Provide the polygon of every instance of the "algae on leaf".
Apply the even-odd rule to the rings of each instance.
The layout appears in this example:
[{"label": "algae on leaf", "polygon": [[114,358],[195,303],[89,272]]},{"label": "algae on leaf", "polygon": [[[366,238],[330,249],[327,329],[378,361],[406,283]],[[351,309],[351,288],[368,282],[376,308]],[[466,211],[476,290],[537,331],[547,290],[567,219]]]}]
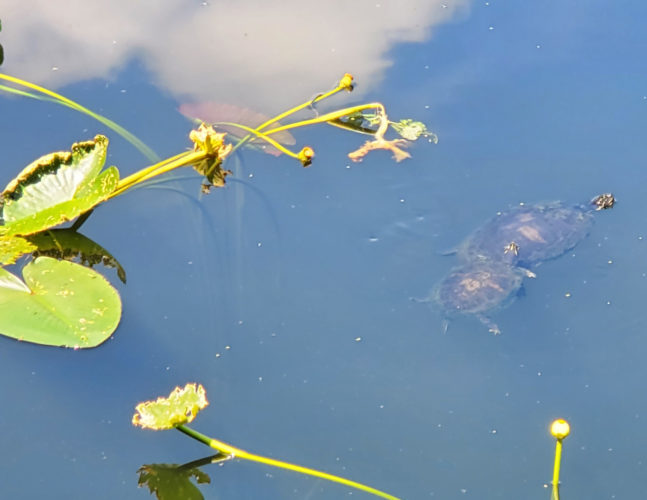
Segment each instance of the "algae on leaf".
[{"label": "algae on leaf", "polygon": [[99,273],[80,265],[47,257],[40,257],[23,267],[24,281],[0,267],[0,334],[24,341],[46,345],[77,348],[95,347],[108,339],[118,326],[121,315],[121,303],[118,293]]}]

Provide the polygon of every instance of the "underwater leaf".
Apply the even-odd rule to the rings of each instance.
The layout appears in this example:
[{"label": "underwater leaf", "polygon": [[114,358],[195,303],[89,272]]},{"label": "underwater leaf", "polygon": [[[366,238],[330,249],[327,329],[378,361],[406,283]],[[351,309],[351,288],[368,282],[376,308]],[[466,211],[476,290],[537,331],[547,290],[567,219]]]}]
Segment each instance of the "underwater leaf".
[{"label": "underwater leaf", "polygon": [[[118,277],[122,282],[126,284],[126,272],[115,257],[97,243],[71,228],[54,229],[32,235],[26,238],[32,245],[32,249],[27,251],[34,251],[34,257],[45,256],[77,262],[88,267],[92,267],[97,264],[101,264],[106,267],[116,268]],[[2,242],[0,238],[0,252],[2,248]]]},{"label": "underwater leaf", "polygon": [[15,236],[11,237],[0,237],[0,266],[14,264],[19,257],[36,249],[35,245],[23,238]]},{"label": "underwater leaf", "polygon": [[[83,197],[75,198],[42,208],[37,212],[9,221],[5,217],[5,226],[0,226],[0,235],[30,235],[58,225],[66,221],[72,220],[109,198],[111,193],[115,190],[119,181],[119,174],[116,167],[110,167],[82,187]],[[5,211],[13,205],[5,204]]]},{"label": "underwater leaf", "polygon": [[[187,103],[180,105],[179,112],[196,123],[208,122],[227,133],[231,137],[239,140],[247,136],[248,132],[235,124],[239,124],[251,128],[255,128],[269,121],[269,117],[249,109],[230,104],[211,101]],[[252,137],[248,142],[247,146],[258,149],[266,153],[276,156],[282,155],[280,151],[261,139]],[[284,145],[296,145],[296,139],[289,131],[285,130],[272,135],[273,139]],[[265,133],[280,126],[280,122],[273,122],[262,130]]]},{"label": "underwater leaf", "polygon": [[437,143],[438,139],[436,135],[428,130],[426,126],[423,122],[417,121],[410,119],[403,119],[398,122],[391,122],[390,125],[400,136],[407,140],[414,141],[421,137],[429,137],[430,142]]},{"label": "underwater leaf", "polygon": [[138,484],[139,487],[147,486],[150,493],[155,495],[158,500],[173,500],[177,499],[190,500],[200,500],[204,498],[202,494],[199,490],[191,481],[193,477],[198,484],[209,484],[211,481],[210,476],[196,467],[188,468],[182,465],[168,464],[151,464],[143,465],[138,471],[139,475]]},{"label": "underwater leaf", "polygon": [[118,293],[99,273],[80,265],[47,257],[39,257],[22,268],[24,281],[0,267],[0,334],[24,341],[53,346],[80,348],[94,347],[107,340],[117,327],[121,316],[121,303]]},{"label": "underwater leaf", "polygon": [[225,180],[227,175],[231,175],[233,173],[229,170],[223,169],[221,167],[221,160],[217,158],[213,158],[209,157],[193,164],[194,169],[203,176],[205,176],[209,184],[202,190],[205,194],[209,192],[209,187],[213,186],[216,187],[223,187],[226,182]]},{"label": "underwater leaf", "polygon": [[206,398],[206,392],[203,386],[189,383],[183,388],[177,387],[169,394],[168,398],[159,397],[156,401],[150,401],[139,403],[136,407],[136,412],[133,417],[132,424],[155,430],[170,429],[190,422],[194,419],[198,412],[209,404]]}]

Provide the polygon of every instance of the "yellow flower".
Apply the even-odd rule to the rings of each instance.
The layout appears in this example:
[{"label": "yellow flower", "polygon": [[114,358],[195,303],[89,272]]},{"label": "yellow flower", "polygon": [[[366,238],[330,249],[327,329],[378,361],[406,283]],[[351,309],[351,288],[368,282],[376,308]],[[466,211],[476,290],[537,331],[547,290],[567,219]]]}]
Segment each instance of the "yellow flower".
[{"label": "yellow flower", "polygon": [[222,160],[228,155],[232,148],[232,144],[225,144],[224,139],[226,134],[216,132],[211,125],[207,125],[202,122],[197,130],[192,130],[189,137],[194,144],[194,151],[201,151],[205,153],[209,156],[215,156]]}]

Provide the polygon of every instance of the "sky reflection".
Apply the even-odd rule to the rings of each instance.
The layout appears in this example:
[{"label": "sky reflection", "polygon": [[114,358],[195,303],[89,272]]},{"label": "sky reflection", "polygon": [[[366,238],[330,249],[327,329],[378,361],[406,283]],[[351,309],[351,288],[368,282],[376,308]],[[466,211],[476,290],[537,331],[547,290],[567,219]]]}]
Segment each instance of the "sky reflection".
[{"label": "sky reflection", "polygon": [[270,113],[293,104],[295,96],[307,96],[324,83],[350,70],[363,82],[359,92],[366,91],[379,82],[385,69],[391,65],[390,52],[395,44],[403,42],[421,42],[431,37],[434,27],[465,12],[468,0],[420,0],[408,2],[405,9],[400,2],[340,1],[318,2],[315,16],[312,3],[295,0],[269,4],[257,0],[242,3],[229,1],[196,2],[168,1],[162,3],[118,1],[86,2],[75,0],[66,2],[66,7],[43,0],[5,0],[2,11],[6,52],[5,71],[46,86],[55,87],[91,78],[114,79],[119,70],[133,60],[141,61],[156,83],[182,101],[202,101],[224,94],[232,104],[261,107]]}]

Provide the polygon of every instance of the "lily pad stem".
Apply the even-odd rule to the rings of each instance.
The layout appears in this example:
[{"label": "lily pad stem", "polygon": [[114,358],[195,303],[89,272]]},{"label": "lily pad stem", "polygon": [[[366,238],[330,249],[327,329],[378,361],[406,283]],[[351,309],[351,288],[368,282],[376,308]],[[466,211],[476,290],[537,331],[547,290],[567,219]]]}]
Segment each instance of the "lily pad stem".
[{"label": "lily pad stem", "polygon": [[293,471],[304,474],[335,482],[370,493],[377,496],[391,500],[400,500],[394,496],[363,484],[320,471],[250,453],[232,446],[219,440],[213,439],[190,428],[184,425],[179,425],[175,428],[223,454],[229,455],[240,459],[244,459],[261,463],[275,467]]},{"label": "lily pad stem", "polygon": [[[340,80],[335,88],[327,92],[320,94],[314,98],[277,115],[258,126],[255,130],[257,132],[261,132],[269,126],[278,121],[316,103],[317,102],[325,99],[343,90],[352,91],[353,85],[353,76],[347,73]],[[254,135],[250,133],[234,145],[232,152],[236,150],[248,142]],[[264,135],[272,132],[263,132]],[[275,128],[271,130],[274,132]]]},{"label": "lily pad stem", "polygon": [[374,102],[346,108],[332,112],[313,118],[289,124],[271,129],[264,133],[269,135],[294,128],[316,124],[330,122],[342,117],[368,109],[378,109],[378,114],[377,115],[380,120],[380,127],[376,133],[383,135],[388,127],[388,120],[384,121],[382,117],[386,118],[386,115],[384,105],[378,102]]}]

